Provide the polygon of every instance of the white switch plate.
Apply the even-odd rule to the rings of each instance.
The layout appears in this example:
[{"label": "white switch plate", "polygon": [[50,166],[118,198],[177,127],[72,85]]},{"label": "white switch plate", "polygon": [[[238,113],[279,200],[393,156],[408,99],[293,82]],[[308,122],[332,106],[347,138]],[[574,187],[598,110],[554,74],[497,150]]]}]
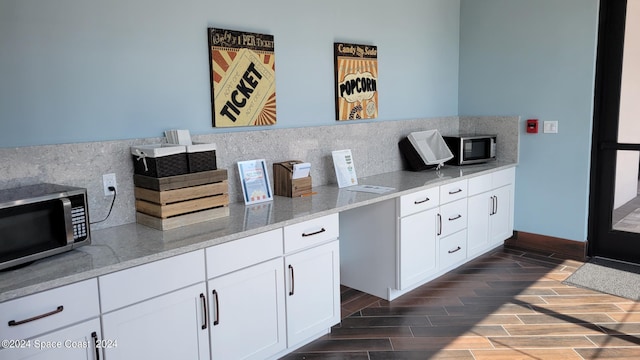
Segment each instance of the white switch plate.
[{"label": "white switch plate", "polygon": [[558,121],[544,121],[543,124],[543,132],[546,133],[558,133]]}]

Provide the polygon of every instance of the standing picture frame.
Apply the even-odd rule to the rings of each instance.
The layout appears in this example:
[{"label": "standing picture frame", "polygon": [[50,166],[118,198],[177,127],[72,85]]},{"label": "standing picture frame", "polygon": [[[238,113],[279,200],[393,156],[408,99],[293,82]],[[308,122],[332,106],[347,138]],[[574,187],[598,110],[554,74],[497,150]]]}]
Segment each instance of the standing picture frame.
[{"label": "standing picture frame", "polygon": [[265,160],[263,159],[243,161],[238,162],[238,168],[244,201],[246,205],[269,201],[273,200],[273,193],[270,186],[270,183]]}]

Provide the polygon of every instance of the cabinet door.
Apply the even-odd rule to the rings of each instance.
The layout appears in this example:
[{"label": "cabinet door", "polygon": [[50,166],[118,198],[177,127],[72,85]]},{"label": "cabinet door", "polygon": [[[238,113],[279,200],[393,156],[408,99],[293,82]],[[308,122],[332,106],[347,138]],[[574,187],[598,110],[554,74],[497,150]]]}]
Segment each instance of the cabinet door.
[{"label": "cabinet door", "polygon": [[288,346],[292,347],[340,322],[340,287],[339,264],[339,245],[338,240],[300,252],[285,257],[286,285],[287,330]]},{"label": "cabinet door", "polygon": [[[0,350],[0,359],[7,360],[17,360],[21,359],[38,360],[98,360],[101,356],[101,350],[96,350],[96,342],[100,340],[99,344],[103,344],[100,334],[100,323],[98,318],[75,325],[67,327],[48,334],[17,343],[15,347]],[[117,346],[117,343],[112,343],[108,346]]]},{"label": "cabinet door", "polygon": [[483,252],[488,249],[490,245],[489,240],[490,216],[492,212],[494,201],[493,203],[492,193],[488,192],[477,195],[468,198],[468,221],[467,228],[468,232],[467,245],[467,252],[469,257],[474,256]]},{"label": "cabinet door", "polygon": [[439,209],[437,208],[400,218],[399,253],[399,289],[403,290],[424,279],[437,270],[437,253],[436,248],[437,234],[436,236],[438,226],[437,221]]},{"label": "cabinet door", "polygon": [[283,266],[282,258],[279,258],[213,279],[209,281],[209,292],[211,336],[211,351],[213,359],[264,359],[286,349],[285,307],[285,300]]},{"label": "cabinet door", "polygon": [[512,236],[513,232],[513,222],[512,218],[513,210],[513,185],[507,185],[509,186],[504,186],[493,191],[495,203],[493,212],[491,216],[491,231],[490,240],[491,244],[497,244]]},{"label": "cabinet door", "polygon": [[104,339],[113,339],[118,341],[117,347],[104,349],[105,357],[110,360],[147,359],[161,360],[186,359],[209,359],[208,325],[205,319],[206,295],[206,287],[203,282],[183,289],[176,291],[103,315],[103,329]]}]

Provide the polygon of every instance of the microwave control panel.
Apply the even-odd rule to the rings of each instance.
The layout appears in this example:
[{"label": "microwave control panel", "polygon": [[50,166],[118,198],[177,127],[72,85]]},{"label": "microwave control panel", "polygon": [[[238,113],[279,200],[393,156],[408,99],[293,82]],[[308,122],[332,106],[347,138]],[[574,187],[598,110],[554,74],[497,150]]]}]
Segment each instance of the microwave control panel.
[{"label": "microwave control panel", "polygon": [[72,219],[73,233],[74,241],[79,240],[85,239],[87,236],[87,229],[85,208],[83,206],[73,207],[71,212],[72,214]]}]

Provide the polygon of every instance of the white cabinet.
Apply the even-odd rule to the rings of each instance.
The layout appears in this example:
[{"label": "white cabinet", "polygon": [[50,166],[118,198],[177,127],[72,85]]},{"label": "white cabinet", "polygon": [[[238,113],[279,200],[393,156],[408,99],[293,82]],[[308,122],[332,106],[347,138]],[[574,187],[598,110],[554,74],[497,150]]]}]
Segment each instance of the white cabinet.
[{"label": "white cabinet", "polygon": [[111,360],[146,359],[198,359],[202,360],[209,359],[208,326],[206,319],[206,288],[204,283],[200,283],[105,314],[102,318],[104,338],[118,340],[117,347],[105,348],[105,358]]},{"label": "white cabinet", "polygon": [[100,329],[100,322],[98,318],[97,318],[71,326],[37,337],[12,344],[11,348],[0,350],[0,358],[4,360],[21,360],[25,359],[34,360],[97,360],[102,358],[102,351],[100,347],[110,347],[117,346],[117,342],[110,341],[108,342],[102,340]]},{"label": "white cabinet", "polygon": [[399,267],[398,271],[399,283],[398,289],[403,290],[412,286],[426,278],[437,270],[437,246],[439,225],[439,208],[435,208],[404,217],[399,219],[399,240],[398,244],[399,254]]},{"label": "white cabinet", "polygon": [[95,279],[91,279],[5,302],[0,304],[0,339],[25,339],[73,324],[90,318],[99,316],[98,287]]},{"label": "white cabinet", "polygon": [[99,277],[102,314],[103,335],[105,339],[114,339],[118,341],[118,346],[104,349],[105,357],[110,360],[129,359],[209,359],[209,353],[206,287],[204,280],[205,271],[203,251],[195,251]]},{"label": "white cabinet", "polygon": [[286,292],[287,332],[288,346],[293,347],[328,329],[340,321],[340,292],[339,265],[340,261],[338,240],[329,243],[311,248],[285,257],[286,275]]},{"label": "white cabinet", "polygon": [[13,300],[0,304],[0,339],[10,341],[0,352],[0,359],[96,359],[96,342],[102,340],[99,318],[98,288],[96,279],[91,279]]},{"label": "white cabinet", "polygon": [[286,349],[286,334],[284,269],[282,257],[283,249],[282,229],[272,231],[252,236],[216,246],[207,249],[207,272],[212,279],[208,281],[209,297],[209,318],[212,359],[263,359],[268,358]]},{"label": "white cabinet", "polygon": [[340,321],[340,258],[339,243],[337,239],[339,228],[338,214],[333,214],[290,226],[284,227],[284,240],[285,256],[284,260],[286,284],[287,341],[288,347],[294,347],[325,332]]},{"label": "white cabinet", "polygon": [[513,234],[513,204],[514,200],[513,193],[515,177],[515,168],[504,170],[470,179],[469,182],[470,194],[468,206],[468,230],[470,235],[468,241],[468,257],[474,257],[494,247],[498,246]]}]

